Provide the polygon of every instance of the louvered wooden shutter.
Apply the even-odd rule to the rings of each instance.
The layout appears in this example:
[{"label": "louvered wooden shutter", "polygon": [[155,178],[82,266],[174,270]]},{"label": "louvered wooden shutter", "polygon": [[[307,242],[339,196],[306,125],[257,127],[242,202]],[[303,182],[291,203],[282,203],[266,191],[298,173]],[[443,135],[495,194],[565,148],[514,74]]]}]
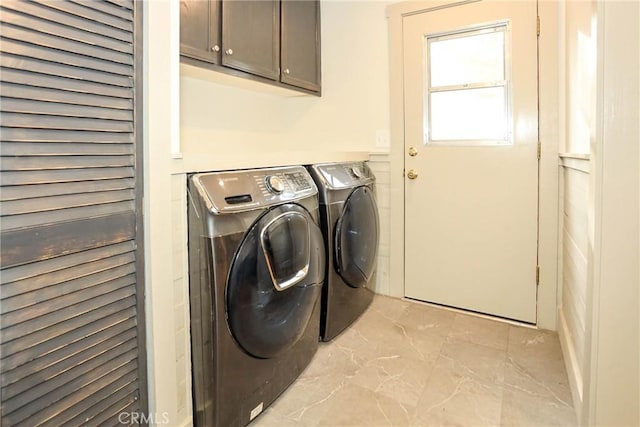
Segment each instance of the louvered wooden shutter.
[{"label": "louvered wooden shutter", "polygon": [[130,0],[0,1],[0,126],[1,205],[0,302],[1,425],[117,425],[119,413],[146,411],[146,391],[141,254],[139,244],[141,186],[139,118],[135,94],[141,86],[139,60],[140,5]]}]

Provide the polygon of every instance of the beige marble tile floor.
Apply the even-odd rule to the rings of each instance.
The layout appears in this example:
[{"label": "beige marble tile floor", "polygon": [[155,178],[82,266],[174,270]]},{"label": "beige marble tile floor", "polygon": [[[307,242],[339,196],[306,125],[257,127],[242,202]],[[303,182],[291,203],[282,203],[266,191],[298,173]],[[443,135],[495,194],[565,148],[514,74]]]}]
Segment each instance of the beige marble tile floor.
[{"label": "beige marble tile floor", "polygon": [[252,427],[322,426],[498,426],[576,426],[576,420],[559,341],[555,333],[527,328],[450,311],[423,304],[376,295],[370,308],[346,331],[330,343],[321,343],[318,352],[309,366],[300,377],[277,401],[252,423]]}]

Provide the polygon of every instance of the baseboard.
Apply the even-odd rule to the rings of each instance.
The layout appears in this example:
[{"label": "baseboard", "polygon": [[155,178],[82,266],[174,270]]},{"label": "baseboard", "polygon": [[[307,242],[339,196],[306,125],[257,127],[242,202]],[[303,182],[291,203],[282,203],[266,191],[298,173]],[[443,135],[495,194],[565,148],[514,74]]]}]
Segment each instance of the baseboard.
[{"label": "baseboard", "polygon": [[564,361],[572,394],[574,407],[577,419],[580,420],[582,410],[583,398],[583,378],[581,370],[576,357],[576,350],[569,338],[571,334],[568,328],[562,307],[558,307],[558,334],[563,354]]}]

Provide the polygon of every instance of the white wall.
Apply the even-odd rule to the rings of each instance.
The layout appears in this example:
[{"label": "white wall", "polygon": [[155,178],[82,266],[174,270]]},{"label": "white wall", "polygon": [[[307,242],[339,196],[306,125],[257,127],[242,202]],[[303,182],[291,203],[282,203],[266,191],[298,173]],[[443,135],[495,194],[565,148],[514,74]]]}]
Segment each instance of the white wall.
[{"label": "white wall", "polygon": [[274,152],[281,158],[300,152],[338,152],[345,151],[368,152],[375,148],[377,132],[388,134],[389,125],[387,32],[384,1],[323,1],[321,5],[322,37],[322,97],[300,96],[291,93],[277,94],[267,86],[261,92],[259,83],[250,84],[250,89],[218,83],[219,78],[211,73],[194,73],[184,66],[180,83],[181,137],[181,151],[185,170],[200,169],[205,158],[213,162],[222,155],[232,157],[240,151],[246,159],[248,167]]},{"label": "white wall", "polygon": [[565,59],[566,75],[565,83],[566,103],[566,114],[564,118],[566,129],[566,140],[561,142],[561,151],[567,153],[589,153],[591,142],[595,136],[594,132],[596,91],[596,58],[597,54],[596,25],[597,21],[595,0],[586,1],[569,1],[559,3],[559,7],[565,7],[564,21],[559,24],[564,26],[566,53]]},{"label": "white wall", "polygon": [[596,0],[558,2],[561,52],[561,62],[558,71],[563,104],[561,108],[562,134],[559,142],[561,155],[560,180],[561,192],[560,207],[560,264],[559,275],[558,328],[577,415],[581,414],[583,399],[583,385],[586,367],[587,280],[589,268],[589,240],[593,233],[592,204],[589,200],[591,184],[589,153],[591,144],[596,139],[596,101],[597,15]]},{"label": "white wall", "polygon": [[144,2],[143,20],[144,58],[143,98],[144,178],[145,295],[147,343],[147,357],[149,385],[149,412],[153,419],[168,419],[170,424],[178,426],[188,421],[185,416],[182,396],[187,392],[186,386],[180,389],[176,380],[179,366],[176,362],[185,344],[176,342],[176,334],[167,332],[177,331],[176,325],[172,262],[174,255],[171,229],[172,229],[171,159],[172,145],[178,132],[178,120],[174,107],[178,101],[175,89],[179,79],[178,54],[178,37],[179,3],[167,0]]},{"label": "white wall", "polygon": [[638,30],[640,7],[637,2],[611,2],[598,0],[586,2],[559,2],[564,62],[559,68],[559,75],[565,90],[561,119],[565,123],[562,143],[561,174],[562,236],[561,291],[559,332],[579,420],[582,425],[640,425],[640,317],[639,267],[640,247],[640,126],[640,78],[640,37]]},{"label": "white wall", "polygon": [[640,2],[598,1],[598,60],[596,116],[598,131],[592,146],[594,240],[592,244],[592,269],[587,309],[588,316],[591,320],[587,342],[588,360],[588,373],[585,385],[585,405],[582,422],[591,425],[640,426],[640,270],[640,141]]}]

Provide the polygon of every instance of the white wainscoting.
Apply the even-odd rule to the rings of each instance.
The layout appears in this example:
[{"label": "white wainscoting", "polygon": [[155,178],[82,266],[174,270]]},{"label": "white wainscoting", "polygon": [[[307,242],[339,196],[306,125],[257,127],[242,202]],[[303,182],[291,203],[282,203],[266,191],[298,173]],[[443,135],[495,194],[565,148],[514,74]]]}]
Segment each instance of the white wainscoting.
[{"label": "white wainscoting", "polygon": [[171,200],[172,205],[171,218],[172,226],[171,235],[173,266],[174,326],[174,335],[176,352],[175,379],[177,386],[176,402],[177,410],[177,421],[182,425],[192,425],[191,374],[190,336],[187,245],[187,208],[186,185],[186,174],[174,174],[171,179]]},{"label": "white wainscoting", "polygon": [[370,156],[369,164],[376,177],[377,202],[380,220],[380,239],[378,255],[377,275],[377,279],[375,287],[375,292],[380,294],[391,295],[389,270],[390,262],[390,202],[390,159],[388,153],[371,153]]},{"label": "white wainscoting", "polygon": [[560,187],[560,223],[562,232],[560,239],[561,258],[560,263],[560,290],[558,312],[558,331],[564,353],[567,372],[571,386],[576,413],[580,415],[583,399],[583,382],[586,368],[585,363],[586,307],[588,264],[589,231],[588,214],[589,205],[590,163],[588,156],[580,155],[561,155]]}]

